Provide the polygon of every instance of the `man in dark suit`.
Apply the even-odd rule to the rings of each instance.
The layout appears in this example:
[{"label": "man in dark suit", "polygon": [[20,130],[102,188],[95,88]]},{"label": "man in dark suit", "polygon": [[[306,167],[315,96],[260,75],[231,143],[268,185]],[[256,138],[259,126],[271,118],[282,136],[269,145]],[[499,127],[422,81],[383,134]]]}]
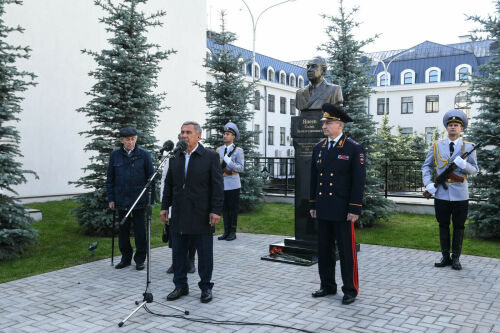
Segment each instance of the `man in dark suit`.
[{"label": "man in dark suit", "polygon": [[343,101],[341,87],[337,85],[331,84],[324,80],[324,77],[327,70],[326,60],[321,57],[316,57],[307,63],[307,75],[310,83],[305,87],[300,89],[296,92],[296,106],[300,111],[315,110],[321,110],[321,108],[324,103],[337,104],[341,104]]},{"label": "man in dark suit", "polygon": [[185,152],[177,152],[174,157],[169,163],[169,168],[165,179],[162,202],[161,218],[166,224],[168,220],[168,207],[172,206],[170,225],[173,256],[173,264],[175,289],[167,296],[167,300],[171,301],[189,293],[187,277],[187,270],[188,246],[190,242],[195,246],[198,253],[198,272],[201,280],[198,284],[201,290],[201,303],[209,303],[212,299],[212,290],[213,284],[211,280],[213,268],[213,234],[215,225],[219,222],[223,204],[223,179],[219,156],[213,151],[205,149],[199,142],[202,131],[198,123],[190,121],[184,123],[181,128],[181,139],[186,141],[188,146]]},{"label": "man in dark suit", "polygon": [[[107,182],[106,182],[109,207],[113,210],[117,209],[119,221],[123,218],[138,197],[149,178],[153,174],[154,170],[150,153],[146,150],[136,145],[137,139],[137,129],[130,127],[120,129],[119,133],[122,146],[114,150],[110,156],[107,172]],[[130,265],[132,260],[133,252],[130,242],[130,224],[133,220],[136,251],[134,258],[137,270],[143,270],[145,267],[144,263],[147,253],[145,227],[144,221],[145,217],[145,209],[147,202],[147,195],[143,194],[124,224],[119,226],[119,246],[122,256],[120,263],[115,266],[116,269],[121,269]],[[154,189],[151,196],[151,202],[154,202]],[[151,188],[155,188],[154,181]]]},{"label": "man in dark suit", "polygon": [[344,123],[353,121],[339,106],[330,104],[323,104],[323,132],[327,137],[319,142],[313,149],[311,168],[310,193],[310,215],[318,221],[318,266],[321,283],[320,289],[313,293],[312,297],[321,297],[331,294],[336,294],[337,290],[335,279],[335,264],[334,245],[336,240],[339,253],[344,295],[342,301],[343,305],[353,303],[358,293],[358,284],[357,261],[355,242],[354,222],[358,219],[361,211],[366,176],[365,155],[363,147],[343,133]]}]

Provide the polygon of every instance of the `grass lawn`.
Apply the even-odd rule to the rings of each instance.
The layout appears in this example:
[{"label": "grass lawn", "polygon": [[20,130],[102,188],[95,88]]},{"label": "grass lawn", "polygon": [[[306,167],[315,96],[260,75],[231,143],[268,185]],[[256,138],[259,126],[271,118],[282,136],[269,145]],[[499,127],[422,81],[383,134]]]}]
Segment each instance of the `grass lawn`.
[{"label": "grass lawn", "polygon": [[[0,283],[110,257],[111,253],[111,238],[88,236],[81,233],[74,217],[68,213],[76,204],[71,200],[34,204],[29,204],[29,207],[42,210],[43,220],[35,223],[34,228],[38,230],[40,235],[38,244],[28,246],[27,250],[19,259],[0,263]],[[433,216],[405,214],[396,214],[387,222],[383,222],[371,229],[358,230],[356,236],[359,243],[372,244],[439,251],[438,228]],[[238,232],[294,236],[294,213],[293,206],[286,204],[265,204],[260,210],[250,213],[240,214],[238,222]],[[500,242],[465,238],[463,248],[463,253],[481,256],[500,258]],[[152,248],[165,245],[161,240],[161,232],[163,225],[159,218],[159,205],[153,209],[152,238]],[[87,249],[96,240],[99,244],[93,258]],[[216,233],[222,233],[224,223],[220,222],[216,229]],[[115,242],[115,255],[119,255],[117,236]]]}]

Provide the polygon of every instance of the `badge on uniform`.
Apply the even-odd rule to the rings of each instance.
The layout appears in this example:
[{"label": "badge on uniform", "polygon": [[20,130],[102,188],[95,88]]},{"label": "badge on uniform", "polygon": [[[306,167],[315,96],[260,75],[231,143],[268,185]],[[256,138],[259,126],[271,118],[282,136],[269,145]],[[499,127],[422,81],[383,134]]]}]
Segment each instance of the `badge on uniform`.
[{"label": "badge on uniform", "polygon": [[359,158],[360,164],[362,164],[363,166],[364,162],[365,157],[363,153],[360,153]]},{"label": "badge on uniform", "polygon": [[340,155],[339,153],[338,158],[338,159],[343,160],[349,160],[349,156],[347,155]]}]

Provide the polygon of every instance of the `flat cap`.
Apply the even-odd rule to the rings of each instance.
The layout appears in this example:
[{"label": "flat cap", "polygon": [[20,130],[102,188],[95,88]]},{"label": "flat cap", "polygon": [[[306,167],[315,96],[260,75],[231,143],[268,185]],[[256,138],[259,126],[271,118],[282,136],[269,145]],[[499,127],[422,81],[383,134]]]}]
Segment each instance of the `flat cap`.
[{"label": "flat cap", "polygon": [[238,140],[239,138],[239,131],[237,125],[231,122],[228,122],[224,127],[224,132],[229,132],[234,134],[235,136],[235,140]]},{"label": "flat cap", "polygon": [[443,124],[446,128],[448,124],[453,123],[457,123],[462,125],[465,131],[466,127],[467,129],[468,122],[467,117],[463,111],[457,109],[453,109],[447,112],[446,112],[443,118]]},{"label": "flat cap", "polygon": [[339,105],[332,104],[328,103],[326,103],[322,105],[323,115],[323,119],[322,117],[321,121],[331,120],[335,120],[345,122],[343,123],[349,122],[353,122],[352,118],[346,114]]},{"label": "flat cap", "polygon": [[126,137],[137,136],[137,131],[135,128],[131,127],[128,127],[120,129],[119,134],[120,137]]}]

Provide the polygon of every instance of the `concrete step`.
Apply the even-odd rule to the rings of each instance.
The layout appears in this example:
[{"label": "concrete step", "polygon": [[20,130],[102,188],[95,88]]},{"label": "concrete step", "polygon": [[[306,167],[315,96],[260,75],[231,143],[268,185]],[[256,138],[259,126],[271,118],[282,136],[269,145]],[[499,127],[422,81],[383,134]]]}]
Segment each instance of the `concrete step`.
[{"label": "concrete step", "polygon": [[42,214],[41,210],[35,209],[28,208],[30,209],[28,209],[30,216],[35,220],[33,221],[38,221],[42,220]]}]

